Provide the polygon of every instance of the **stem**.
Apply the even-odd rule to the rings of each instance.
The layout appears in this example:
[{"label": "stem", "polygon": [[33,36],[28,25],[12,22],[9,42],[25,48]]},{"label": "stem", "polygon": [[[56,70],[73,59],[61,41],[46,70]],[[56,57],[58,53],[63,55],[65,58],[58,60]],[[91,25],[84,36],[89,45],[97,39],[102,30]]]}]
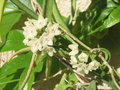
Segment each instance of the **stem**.
[{"label": "stem", "polygon": [[[109,69],[110,74],[113,81],[118,89],[120,90],[120,87],[117,82],[114,76],[114,75],[113,71],[111,67],[102,55],[101,54],[97,56],[100,58],[101,58],[101,59],[104,63]],[[92,49],[86,45],[82,42],[69,32],[60,26],[60,29],[68,35],[78,43],[82,46],[90,51],[94,50]]]},{"label": "stem", "polygon": [[16,82],[20,80],[18,79],[14,80],[13,80],[5,82],[0,83],[1,84],[6,84]]},{"label": "stem", "polygon": [[77,72],[74,70],[72,70],[74,69],[65,62],[67,60],[65,60],[61,57],[60,57],[57,55],[55,55],[56,59],[57,57],[59,61],[68,68],[75,73],[75,74],[79,81],[89,82],[89,79],[88,79],[81,74]]},{"label": "stem", "polygon": [[24,48],[16,52],[12,55],[8,61],[8,62],[14,57],[19,54],[24,53],[30,51],[30,47],[26,48]]},{"label": "stem", "polygon": [[91,51],[92,49],[82,42],[72,34],[68,31],[64,29],[64,28],[60,26],[60,29],[64,32],[74,40],[82,46],[88,50]]},{"label": "stem", "polygon": [[21,85],[19,90],[23,90],[28,80],[31,73],[32,69],[34,65],[34,63],[36,59],[36,54],[33,54],[31,62],[26,76],[22,84],[23,85]]},{"label": "stem", "polygon": [[3,13],[6,0],[1,0],[0,3],[0,24],[1,22]]},{"label": "stem", "polygon": [[114,83],[119,90],[120,90],[120,87],[117,82],[114,76],[113,69],[112,68],[105,59],[101,54],[97,56],[100,58],[101,58],[101,59],[104,63],[109,69],[109,72]]},{"label": "stem", "polygon": [[30,9],[27,7],[22,3],[18,0],[11,0],[11,2],[12,2],[21,9],[34,18],[37,19],[38,15],[37,17],[37,14],[34,13],[36,12],[34,12]]}]

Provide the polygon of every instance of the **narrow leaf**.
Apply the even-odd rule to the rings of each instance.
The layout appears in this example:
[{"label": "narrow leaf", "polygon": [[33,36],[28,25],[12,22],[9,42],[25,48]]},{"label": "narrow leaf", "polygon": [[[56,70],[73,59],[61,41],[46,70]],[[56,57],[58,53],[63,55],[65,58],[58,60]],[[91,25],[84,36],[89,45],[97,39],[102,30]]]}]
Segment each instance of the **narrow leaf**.
[{"label": "narrow leaf", "polygon": [[53,5],[53,14],[55,19],[61,26],[67,30],[69,30],[62,17],[60,14],[56,4],[55,0],[54,0]]},{"label": "narrow leaf", "polygon": [[45,2],[44,15],[47,19],[48,17],[49,22],[50,21],[52,20],[52,16],[53,6],[53,0],[45,0]]},{"label": "narrow leaf", "polygon": [[0,24],[1,22],[2,16],[4,8],[5,2],[7,0],[1,0],[0,3]]},{"label": "narrow leaf", "polygon": [[5,45],[1,48],[0,52],[12,50],[18,50],[26,47],[23,43],[24,36],[23,35],[22,30],[13,30],[9,32],[7,38]]},{"label": "narrow leaf", "polygon": [[3,16],[3,19],[0,25],[0,47],[4,44],[6,40],[6,36],[13,26],[14,24],[18,22],[21,17],[22,13],[17,11],[15,12],[13,14],[13,12],[6,14]]}]

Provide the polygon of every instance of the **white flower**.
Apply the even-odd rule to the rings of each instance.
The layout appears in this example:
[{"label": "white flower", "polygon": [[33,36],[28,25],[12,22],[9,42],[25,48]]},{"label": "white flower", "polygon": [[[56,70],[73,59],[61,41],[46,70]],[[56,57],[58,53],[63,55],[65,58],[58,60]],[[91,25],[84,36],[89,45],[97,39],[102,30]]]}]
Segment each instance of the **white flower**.
[{"label": "white flower", "polygon": [[46,26],[47,24],[47,18],[44,19],[43,16],[39,15],[39,17],[36,24],[38,29],[40,29]]},{"label": "white flower", "polygon": [[24,29],[23,33],[25,37],[25,40],[23,41],[27,46],[27,42],[32,39],[33,39],[37,36],[38,32],[37,30],[42,28],[46,26],[47,22],[47,19],[45,19],[41,16],[40,15],[38,20],[32,19],[27,19],[29,20],[25,22],[25,24],[26,26],[22,28]]},{"label": "white flower", "polygon": [[77,66],[77,70],[75,71],[80,72],[86,70],[87,70],[87,65],[83,63],[79,63]]},{"label": "white flower", "polygon": [[40,38],[41,43],[42,45],[41,49],[38,50],[42,51],[46,46],[50,45],[51,47],[53,44],[53,38],[50,37],[48,33],[44,32]]},{"label": "white flower", "polygon": [[32,39],[37,35],[37,31],[35,27],[33,26],[34,27],[29,27],[27,26],[22,28],[24,29],[23,33],[26,39]]},{"label": "white flower", "polygon": [[98,61],[94,60],[95,61],[90,62],[88,68],[90,71],[95,70],[99,68],[100,64]]},{"label": "white flower", "polygon": [[35,38],[36,34],[37,36],[37,31],[35,30],[29,30],[31,29],[24,31],[23,33],[26,39],[31,39]]},{"label": "white flower", "polygon": [[45,52],[49,53],[47,54],[52,57],[54,52],[55,53],[56,53],[55,49],[52,47],[45,47],[45,50],[44,48],[43,53]]},{"label": "white flower", "polygon": [[70,64],[73,65],[77,64],[77,60],[75,56],[71,56],[70,59]]},{"label": "white flower", "polygon": [[59,24],[55,23],[56,24],[51,24],[53,23],[49,22],[45,31],[51,36],[49,37],[53,37],[61,34],[60,30],[57,28],[59,28]]},{"label": "white flower", "polygon": [[82,52],[78,57],[79,61],[84,62],[88,62],[88,55],[87,54]]},{"label": "white flower", "polygon": [[41,44],[39,39],[35,38],[33,40],[29,41],[28,46],[32,47],[31,48],[31,50],[34,54],[35,53],[38,51],[39,47],[41,47]]},{"label": "white flower", "polygon": [[86,11],[89,6],[90,6],[91,2],[91,0],[76,0],[76,6],[77,10],[80,10],[82,12]]},{"label": "white flower", "polygon": [[24,44],[27,45],[29,41],[29,40],[25,38],[23,41]]},{"label": "white flower", "polygon": [[120,75],[120,66],[118,69],[117,67],[117,71]]},{"label": "white flower", "polygon": [[68,47],[72,50],[69,54],[70,55],[74,55],[78,54],[78,44],[76,43],[72,44],[71,43]]},{"label": "white flower", "polygon": [[71,0],[56,0],[57,6],[59,10],[61,15],[65,17],[67,17],[71,15],[71,7],[72,3],[71,5]]},{"label": "white flower", "polygon": [[[29,20],[25,22],[25,24],[26,26],[22,28],[24,29],[23,33],[25,37],[25,39],[23,41],[24,44],[30,47],[31,47],[31,51],[34,53],[38,52],[36,51],[41,51],[42,53],[46,53],[50,56],[54,56],[52,55],[56,52],[55,49],[51,46],[53,46],[53,40],[54,36],[60,35],[61,33],[59,29],[57,28],[59,28],[59,24],[54,24],[50,23],[47,25],[47,21],[47,19],[45,19],[41,16],[39,16],[38,20],[32,19],[27,19]],[[45,27],[46,25],[48,26],[47,27],[40,37],[38,36],[39,34],[38,35],[39,31],[41,34],[40,29],[41,29]]]}]

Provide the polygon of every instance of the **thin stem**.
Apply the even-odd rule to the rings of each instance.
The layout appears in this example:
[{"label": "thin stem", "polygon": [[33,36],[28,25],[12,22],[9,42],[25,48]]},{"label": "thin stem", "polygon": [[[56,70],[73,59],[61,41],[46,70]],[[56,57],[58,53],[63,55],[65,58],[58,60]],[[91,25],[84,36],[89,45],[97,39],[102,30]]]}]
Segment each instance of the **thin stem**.
[{"label": "thin stem", "polygon": [[62,73],[68,70],[66,69],[65,69],[58,71],[58,72],[51,76],[47,79],[45,77],[42,81],[40,80],[39,80],[35,82],[33,82],[33,85],[37,83],[42,83],[46,81],[56,77],[62,74],[64,74]]},{"label": "thin stem", "polygon": [[32,69],[34,65],[34,63],[36,59],[36,54],[33,54],[31,62],[26,76],[22,84],[23,85],[21,85],[19,90],[23,90],[27,82],[32,71]]},{"label": "thin stem", "polygon": [[6,0],[1,0],[0,3],[0,24],[2,19],[4,8]]},{"label": "thin stem", "polygon": [[1,84],[6,84],[16,82],[20,80],[18,79],[14,80],[13,80],[5,82],[0,83]]},{"label": "thin stem", "polygon": [[38,15],[34,13],[36,12],[34,12],[30,9],[26,7],[23,3],[20,2],[20,0],[11,0],[11,2],[12,2],[21,9],[34,18],[37,19],[38,16],[36,16]]},{"label": "thin stem", "polygon": [[9,59],[8,62],[14,57],[19,54],[20,54],[30,51],[30,47],[26,48],[24,48],[19,50],[12,55]]},{"label": "thin stem", "polygon": [[[111,67],[102,55],[101,54],[97,56],[100,58],[101,58],[101,59],[104,63],[109,69],[110,74],[113,81],[118,89],[120,90],[120,87],[115,79],[113,71]],[[60,29],[68,35],[78,43],[82,46],[90,51],[94,50],[92,49],[86,45],[82,42],[69,32],[62,27],[60,25]]]},{"label": "thin stem", "polygon": [[82,46],[88,50],[91,51],[92,49],[82,42],[78,39],[72,34],[68,31],[64,29],[64,28],[60,26],[60,29],[64,32],[74,40]]},{"label": "thin stem", "polygon": [[120,90],[120,87],[117,82],[114,76],[113,69],[112,68],[105,59],[100,53],[98,56],[100,59],[101,57],[101,59],[105,65],[109,68],[109,72],[113,81],[118,89]]}]

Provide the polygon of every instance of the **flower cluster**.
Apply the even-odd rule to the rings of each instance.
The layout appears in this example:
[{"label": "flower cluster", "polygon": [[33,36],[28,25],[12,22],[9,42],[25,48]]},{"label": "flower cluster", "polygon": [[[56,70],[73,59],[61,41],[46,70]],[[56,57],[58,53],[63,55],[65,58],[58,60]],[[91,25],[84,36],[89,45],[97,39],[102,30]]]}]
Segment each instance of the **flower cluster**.
[{"label": "flower cluster", "polygon": [[[22,28],[24,29],[23,33],[25,38],[23,42],[24,44],[31,47],[31,51],[34,53],[38,52],[36,51],[41,51],[43,53],[48,53],[49,56],[53,56],[53,52],[54,53],[56,52],[54,48],[53,47],[53,38],[56,36],[60,35],[61,33],[59,29],[58,30],[59,25],[55,23],[56,24],[52,24],[51,22],[48,23],[47,19],[45,19],[41,16],[39,16],[38,20],[31,19],[27,19],[29,20],[25,22],[25,24],[26,26]],[[44,30],[42,34],[42,29]]]},{"label": "flower cluster", "polygon": [[89,63],[88,64],[88,60],[89,56],[85,53],[83,52],[79,54],[78,45],[77,43],[72,43],[74,44],[71,44],[68,46],[71,50],[70,54],[69,52],[70,58],[70,63],[72,66],[78,73],[82,73],[82,72],[86,74],[90,73],[88,72],[94,70],[95,70],[99,68],[100,64],[98,61],[94,60]]}]

